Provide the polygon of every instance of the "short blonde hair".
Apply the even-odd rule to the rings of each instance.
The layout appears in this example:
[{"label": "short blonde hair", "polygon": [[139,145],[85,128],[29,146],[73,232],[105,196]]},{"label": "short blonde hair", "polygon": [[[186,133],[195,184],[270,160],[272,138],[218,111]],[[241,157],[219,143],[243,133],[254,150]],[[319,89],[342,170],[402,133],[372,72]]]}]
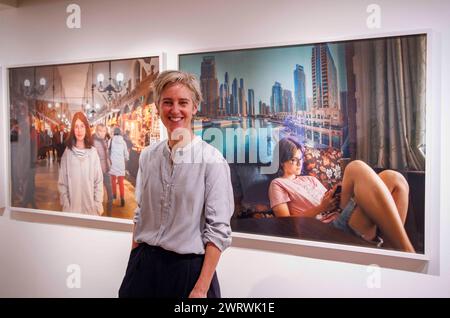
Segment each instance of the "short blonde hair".
[{"label": "short blonde hair", "polygon": [[164,89],[169,85],[178,84],[182,84],[192,92],[193,98],[192,102],[197,106],[203,101],[201,92],[200,85],[197,78],[192,74],[180,71],[174,70],[168,70],[160,73],[156,79],[153,84],[153,90],[156,106],[159,107],[161,96]]}]

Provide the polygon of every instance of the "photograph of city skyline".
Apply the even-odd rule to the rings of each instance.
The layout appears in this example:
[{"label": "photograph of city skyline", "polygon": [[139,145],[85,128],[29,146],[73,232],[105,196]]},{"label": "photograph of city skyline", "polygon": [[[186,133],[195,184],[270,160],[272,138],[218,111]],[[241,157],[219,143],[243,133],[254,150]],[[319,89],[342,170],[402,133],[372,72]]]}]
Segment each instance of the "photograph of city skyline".
[{"label": "photograph of city skyline", "polygon": [[[422,254],[424,250],[426,131],[426,76],[427,38],[425,34],[411,35],[281,47],[263,48],[184,54],[179,56],[179,69],[196,75],[200,82],[203,98],[194,122],[194,133],[220,150],[229,164],[235,198],[234,231],[266,235],[273,232],[262,228],[247,227],[246,218],[274,218],[269,198],[269,186],[274,179],[279,177],[280,165],[276,152],[278,141],[291,136],[304,145],[302,175],[317,178],[328,189],[341,180],[347,163],[355,159],[365,162],[377,173],[390,169],[401,173],[408,184],[409,194],[407,215],[404,221],[405,229],[416,251]],[[290,236],[285,232],[281,236]]]},{"label": "photograph of city skyline", "polygon": [[[200,105],[197,120],[203,123],[194,127],[199,136],[209,127],[228,128],[242,128],[244,131],[249,128],[267,128],[271,131],[276,131],[278,138],[288,135],[294,135],[304,143],[317,148],[333,147],[344,150],[344,119],[347,109],[347,84],[344,43],[323,43],[323,44],[241,50],[180,55],[179,63],[180,69],[194,74],[199,78],[204,101]],[[256,136],[250,135],[246,145],[253,140],[258,146],[262,141]],[[222,152],[225,154],[225,144]]]}]

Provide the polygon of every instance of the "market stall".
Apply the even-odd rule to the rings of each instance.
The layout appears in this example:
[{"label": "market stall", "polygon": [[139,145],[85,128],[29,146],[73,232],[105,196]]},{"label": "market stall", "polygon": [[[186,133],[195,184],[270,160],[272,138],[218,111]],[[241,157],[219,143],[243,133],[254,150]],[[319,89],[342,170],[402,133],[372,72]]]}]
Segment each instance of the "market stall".
[{"label": "market stall", "polygon": [[134,181],[137,175],[140,154],[145,147],[159,141],[160,137],[159,116],[157,115],[154,103],[150,104],[138,105],[127,112],[125,111],[122,113],[112,117],[108,123],[108,127],[117,126],[121,128],[123,134],[129,133],[129,138],[132,145],[130,149],[130,159],[127,164],[127,170],[130,177],[130,181]]}]

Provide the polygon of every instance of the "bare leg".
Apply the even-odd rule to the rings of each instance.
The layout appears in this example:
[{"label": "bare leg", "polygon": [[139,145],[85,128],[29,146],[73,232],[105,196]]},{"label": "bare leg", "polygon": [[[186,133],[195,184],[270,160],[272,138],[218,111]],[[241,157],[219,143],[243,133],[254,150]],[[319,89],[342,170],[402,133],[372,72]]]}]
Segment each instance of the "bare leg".
[{"label": "bare leg", "polygon": [[409,187],[408,183],[404,177],[399,173],[392,170],[385,170],[378,174],[379,176],[388,188],[394,200],[401,219],[404,226],[406,219],[408,210],[409,196]]},{"label": "bare leg", "polygon": [[367,215],[361,208],[361,207],[357,205],[354,210],[352,215],[349,221],[349,226],[357,231],[363,235],[365,239],[370,240],[374,240],[376,236],[377,232],[377,226]]},{"label": "bare leg", "polygon": [[368,165],[361,161],[355,160],[350,163],[346,168],[342,184],[341,207],[344,208],[352,196],[353,196],[359,208],[355,210],[349,222],[350,226],[364,235],[368,238],[373,237],[377,226],[378,226],[385,237],[391,243],[394,248],[405,251],[414,252],[414,249],[407,235],[403,225],[403,221],[399,213],[397,206],[389,189],[383,181]]}]

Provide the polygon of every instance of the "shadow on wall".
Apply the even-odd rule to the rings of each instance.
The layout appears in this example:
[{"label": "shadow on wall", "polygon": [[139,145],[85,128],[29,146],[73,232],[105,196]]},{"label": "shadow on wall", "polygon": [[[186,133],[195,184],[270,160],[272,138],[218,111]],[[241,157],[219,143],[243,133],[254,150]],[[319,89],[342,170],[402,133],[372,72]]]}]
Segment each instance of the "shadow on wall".
[{"label": "shadow on wall", "polygon": [[[301,297],[302,291],[304,292],[306,291],[298,286],[298,280],[286,277],[279,276],[275,275],[269,275],[271,276],[265,277],[257,282],[253,286],[249,291],[249,294],[243,297],[251,297],[260,298],[273,297],[276,295],[277,298],[290,297]],[[274,286],[278,286],[279,287],[274,290]]]},{"label": "shadow on wall", "polygon": [[98,229],[115,231],[132,232],[133,226],[132,224],[124,223],[119,223],[114,221],[110,221],[106,219],[102,220],[87,219],[74,217],[69,217],[62,215],[38,214],[31,211],[27,212],[23,211],[11,211],[11,219],[18,221],[34,223],[38,223],[51,224],[71,226]]},{"label": "shadow on wall", "polygon": [[45,4],[49,4],[55,5],[53,4],[58,4],[59,0],[41,0],[38,2],[34,0],[23,0],[19,1],[21,2],[17,1],[18,3],[16,6],[16,7],[21,8],[26,8],[30,9],[33,7],[40,6]]},{"label": "shadow on wall", "polygon": [[419,259],[394,257],[390,256],[352,251],[347,249],[336,249],[334,244],[330,243],[330,247],[319,247],[286,243],[270,241],[264,241],[256,239],[236,237],[233,237],[232,246],[233,247],[269,251],[269,252],[292,255],[323,260],[357,264],[366,266],[376,264],[381,267],[401,270],[420,273],[427,271],[427,261]]}]

